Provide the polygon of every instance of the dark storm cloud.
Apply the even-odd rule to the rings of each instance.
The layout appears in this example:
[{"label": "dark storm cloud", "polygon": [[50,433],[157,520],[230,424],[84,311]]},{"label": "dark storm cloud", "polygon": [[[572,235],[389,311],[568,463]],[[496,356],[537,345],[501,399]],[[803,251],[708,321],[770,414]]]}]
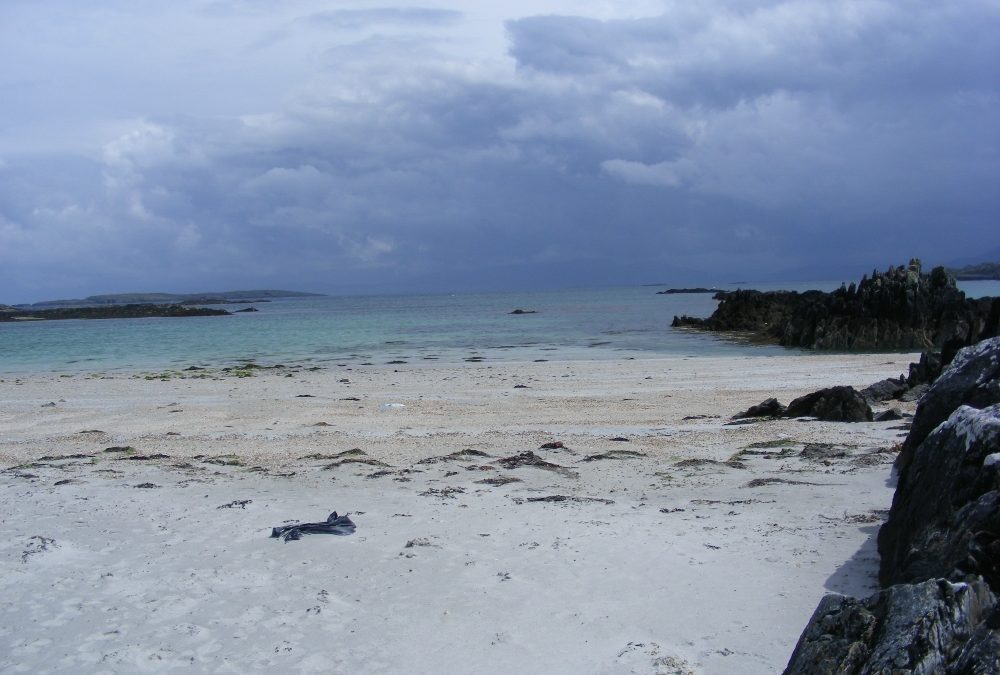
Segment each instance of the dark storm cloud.
[{"label": "dark storm cloud", "polygon": [[[287,285],[320,290],[403,290],[678,281],[854,273],[919,255],[940,261],[995,247],[1000,138],[996,73],[1000,11],[991,3],[786,2],[669,4],[661,16],[611,20],[565,16],[528,17],[507,23],[512,70],[459,44],[468,12],[407,7],[312,11],[316,4],[304,1],[274,22],[263,5],[227,4],[224,20],[250,22],[257,29],[221,35],[232,43],[212,69],[226,78],[217,102],[207,84],[190,104],[180,87],[177,105],[115,123],[95,153],[31,152],[0,134],[0,284],[9,300],[64,294],[74,287],[97,291]],[[408,24],[452,30],[436,38],[397,28]],[[228,104],[242,114],[203,114]],[[335,41],[319,35],[332,26],[343,32]]]}]

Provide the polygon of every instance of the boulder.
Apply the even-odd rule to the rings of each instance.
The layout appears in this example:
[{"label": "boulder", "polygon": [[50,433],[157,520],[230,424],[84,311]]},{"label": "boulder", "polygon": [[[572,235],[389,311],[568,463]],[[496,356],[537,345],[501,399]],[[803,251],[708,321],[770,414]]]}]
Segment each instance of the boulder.
[{"label": "boulder", "polygon": [[873,421],[877,422],[896,421],[903,419],[903,413],[897,408],[891,408],[875,415]]},{"label": "boulder", "polygon": [[880,402],[898,398],[909,388],[905,378],[901,376],[900,378],[887,378],[871,385],[861,390],[860,393],[868,403]]},{"label": "boulder", "polygon": [[820,390],[795,399],[788,406],[784,416],[791,417],[815,417],[820,420],[827,421],[862,422],[873,420],[872,409],[858,391],[849,386],[836,386]]},{"label": "boulder", "polygon": [[777,399],[772,397],[767,399],[756,405],[752,406],[745,411],[733,416],[733,419],[740,419],[760,417],[779,417],[784,415],[786,408]]},{"label": "boulder", "polygon": [[960,581],[971,575],[981,575],[994,590],[1000,592],[1000,408],[1000,404],[980,410],[962,405],[913,450],[908,464],[901,473],[888,518],[878,533],[878,548],[881,558],[879,578],[883,586],[900,583],[910,583],[938,577]]},{"label": "boulder", "polygon": [[868,674],[995,673],[1000,663],[998,652],[989,650],[996,642],[997,631],[990,629],[998,601],[982,579],[974,579],[967,583],[955,583],[935,579],[912,585],[899,585],[879,592],[863,600],[837,595],[827,595],[822,599],[802,634],[784,672],[788,675],[802,675],[863,673]]}]

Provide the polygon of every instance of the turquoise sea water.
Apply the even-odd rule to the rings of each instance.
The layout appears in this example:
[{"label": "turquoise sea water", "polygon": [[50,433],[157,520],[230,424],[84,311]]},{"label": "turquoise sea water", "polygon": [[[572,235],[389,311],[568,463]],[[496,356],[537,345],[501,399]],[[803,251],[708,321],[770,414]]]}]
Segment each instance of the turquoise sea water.
[{"label": "turquoise sea water", "polygon": [[[102,372],[230,365],[248,359],[264,364],[384,363],[398,359],[412,363],[455,363],[475,357],[491,361],[594,359],[666,355],[785,354],[801,352],[770,346],[745,345],[711,335],[673,330],[668,326],[676,313],[707,317],[717,305],[710,294],[656,295],[656,286],[519,293],[284,298],[256,305],[258,312],[212,317],[88,320],[0,323],[0,373],[53,372]],[[961,286],[972,296],[1000,294],[1000,282],[970,282]],[[796,290],[835,288],[839,283],[824,282],[781,285]],[[510,315],[516,309],[536,310],[536,314]],[[753,285],[762,289],[780,287]]]}]

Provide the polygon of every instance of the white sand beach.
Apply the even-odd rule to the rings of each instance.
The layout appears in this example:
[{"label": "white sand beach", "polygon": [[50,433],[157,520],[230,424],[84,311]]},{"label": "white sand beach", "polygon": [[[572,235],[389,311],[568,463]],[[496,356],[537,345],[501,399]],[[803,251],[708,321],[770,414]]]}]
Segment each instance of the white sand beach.
[{"label": "white sand beach", "polygon": [[[898,422],[853,424],[781,419],[727,427],[730,416],[772,395],[783,402],[825,386],[867,384],[902,373],[916,354],[878,354],[445,364],[254,370],[251,378],[195,370],[178,377],[60,374],[0,377],[0,672],[156,672],[187,667],[200,672],[485,673],[772,673],[781,671],[818,600],[827,591],[863,596],[876,588],[874,535],[892,500],[892,448],[905,434]],[[286,543],[268,537],[272,527],[291,521],[321,521],[332,511],[349,512],[358,529],[350,536],[314,535]],[[499,460],[527,451],[556,466],[505,468]],[[831,443],[837,456],[801,457],[804,446]],[[538,449],[557,440],[564,448]],[[911,413],[915,403],[894,404]]]}]

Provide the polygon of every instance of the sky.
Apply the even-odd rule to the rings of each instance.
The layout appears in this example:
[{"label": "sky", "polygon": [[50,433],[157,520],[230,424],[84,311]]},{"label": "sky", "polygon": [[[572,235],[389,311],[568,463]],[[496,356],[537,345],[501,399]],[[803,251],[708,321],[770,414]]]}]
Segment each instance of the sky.
[{"label": "sky", "polygon": [[851,0],[581,0],[393,2],[306,0],[1,0],[0,5],[0,302],[27,302],[111,292],[284,288],[328,293],[462,291],[748,280],[856,278],[863,272],[920,257],[928,264],[1000,260],[1000,0],[899,1]]}]

